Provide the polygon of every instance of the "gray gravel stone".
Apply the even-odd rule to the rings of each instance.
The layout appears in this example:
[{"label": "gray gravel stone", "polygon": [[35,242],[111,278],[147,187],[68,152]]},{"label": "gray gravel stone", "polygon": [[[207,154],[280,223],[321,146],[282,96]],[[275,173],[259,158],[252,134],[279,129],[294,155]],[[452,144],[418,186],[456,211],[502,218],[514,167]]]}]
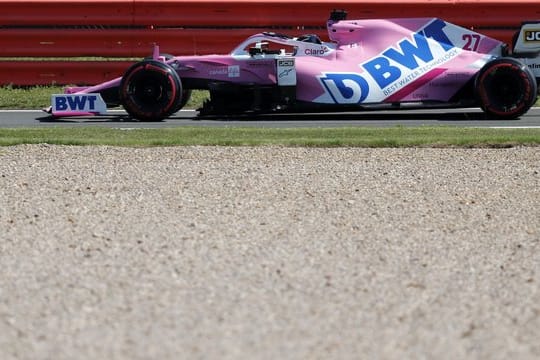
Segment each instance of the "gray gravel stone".
[{"label": "gray gravel stone", "polygon": [[484,149],[320,149],[261,147],[208,147],[130,148],[29,145],[0,148],[0,359],[196,359],[201,358],[320,359],[337,358],[538,359],[540,354],[540,148]]}]

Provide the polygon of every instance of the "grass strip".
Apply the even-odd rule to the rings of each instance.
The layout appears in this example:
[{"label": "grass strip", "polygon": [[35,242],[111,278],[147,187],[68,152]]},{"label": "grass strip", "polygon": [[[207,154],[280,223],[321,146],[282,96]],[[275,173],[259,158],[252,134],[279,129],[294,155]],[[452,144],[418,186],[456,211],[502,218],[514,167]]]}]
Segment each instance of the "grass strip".
[{"label": "grass strip", "polygon": [[506,129],[439,127],[416,127],[412,128],[399,126],[390,128],[288,128],[284,129],[248,128],[185,127],[157,129],[134,129],[126,130],[97,127],[85,128],[56,127],[52,128],[22,128],[0,129],[0,146],[26,144],[85,145],[102,145],[136,147],[165,146],[249,146],[330,147],[488,147],[496,148],[519,146],[540,146],[540,129]]},{"label": "grass strip", "polygon": [[[64,87],[51,85],[51,86],[14,87],[12,86],[0,86],[0,109],[38,110],[47,107],[51,104],[51,95],[56,94],[62,94]],[[195,90],[185,107],[187,109],[195,109],[201,106],[205,99],[209,97],[208,91],[199,90]]]}]

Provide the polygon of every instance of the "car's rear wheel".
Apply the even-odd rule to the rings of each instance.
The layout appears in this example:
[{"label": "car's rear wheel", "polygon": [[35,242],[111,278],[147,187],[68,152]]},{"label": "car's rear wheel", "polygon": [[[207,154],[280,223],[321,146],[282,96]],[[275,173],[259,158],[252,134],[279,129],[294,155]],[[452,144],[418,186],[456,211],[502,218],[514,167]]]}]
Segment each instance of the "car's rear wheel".
[{"label": "car's rear wheel", "polygon": [[146,60],[133,65],[127,70],[121,81],[120,88],[120,92],[121,102],[126,111],[133,117],[142,121],[160,121],[169,116],[178,109],[182,101],[182,85],[179,77],[175,70],[170,66],[162,62],[151,60]]},{"label": "car's rear wheel", "polygon": [[490,117],[501,119],[515,119],[527,112],[534,103],[537,97],[537,86],[535,78],[531,71],[526,65],[515,59],[509,58],[500,58],[488,63],[481,69],[476,78],[475,88],[477,97],[481,107],[486,113]]}]

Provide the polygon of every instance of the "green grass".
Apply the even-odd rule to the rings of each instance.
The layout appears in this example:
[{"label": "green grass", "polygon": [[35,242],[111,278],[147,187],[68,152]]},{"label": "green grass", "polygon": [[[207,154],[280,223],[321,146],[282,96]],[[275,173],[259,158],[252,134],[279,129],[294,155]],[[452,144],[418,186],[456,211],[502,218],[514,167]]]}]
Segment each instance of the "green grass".
[{"label": "green grass", "polygon": [[20,88],[18,87],[4,86],[0,88],[0,109],[40,109],[50,105],[50,98],[53,93],[62,92],[62,88],[53,86],[41,86]]},{"label": "green grass", "polygon": [[89,128],[56,127],[46,128],[0,129],[0,146],[43,143],[65,145],[100,145],[123,146],[184,146],[188,145],[253,146],[268,146],[337,147],[489,147],[540,146],[540,129],[498,129],[443,127],[416,127],[370,128],[357,127],[345,128],[295,128],[288,129],[205,127],[189,127],[154,129],[134,129],[126,130],[96,127]]},{"label": "green grass", "polygon": [[[4,86],[0,88],[0,109],[41,109],[50,105],[50,99],[52,94],[59,94],[63,93],[63,87],[57,86],[46,86],[20,87]],[[208,96],[208,91],[193,91],[190,101],[187,103],[185,108],[190,109],[195,109],[201,106],[203,102]]]}]

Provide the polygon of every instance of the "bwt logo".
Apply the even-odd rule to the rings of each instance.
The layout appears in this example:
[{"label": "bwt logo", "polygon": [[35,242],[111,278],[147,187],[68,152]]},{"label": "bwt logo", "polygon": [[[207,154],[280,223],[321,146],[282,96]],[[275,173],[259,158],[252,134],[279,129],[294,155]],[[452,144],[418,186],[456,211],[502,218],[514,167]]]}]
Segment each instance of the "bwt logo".
[{"label": "bwt logo", "polygon": [[528,42],[540,42],[540,30],[529,30],[525,31],[525,41]]},{"label": "bwt logo", "polygon": [[107,108],[105,103],[99,93],[95,93],[91,94],[64,94],[52,95],[51,99],[53,112],[99,113],[106,113]]},{"label": "bwt logo", "polygon": [[427,39],[431,39],[440,45],[446,53],[455,47],[443,30],[446,25],[444,21],[437,19],[418,32],[413,34],[412,41],[407,38],[399,42],[396,47],[392,47],[382,53],[378,56],[360,65],[366,72],[361,74],[357,73],[325,73],[320,79],[327,91],[336,103],[351,104],[363,102],[369,94],[370,89],[368,80],[373,80],[381,90],[400,79],[408,73],[403,74],[403,67],[413,71],[434,60],[434,54]]},{"label": "bwt logo", "polygon": [[55,107],[57,111],[77,110],[82,111],[91,111],[96,110],[96,106],[98,98],[97,95],[75,95],[71,96],[59,96],[55,98]]},{"label": "bwt logo", "polygon": [[369,84],[361,75],[353,73],[327,73],[325,77],[320,77],[325,87],[332,97],[335,103],[342,104],[355,104],[363,102],[367,97],[369,93]]}]

